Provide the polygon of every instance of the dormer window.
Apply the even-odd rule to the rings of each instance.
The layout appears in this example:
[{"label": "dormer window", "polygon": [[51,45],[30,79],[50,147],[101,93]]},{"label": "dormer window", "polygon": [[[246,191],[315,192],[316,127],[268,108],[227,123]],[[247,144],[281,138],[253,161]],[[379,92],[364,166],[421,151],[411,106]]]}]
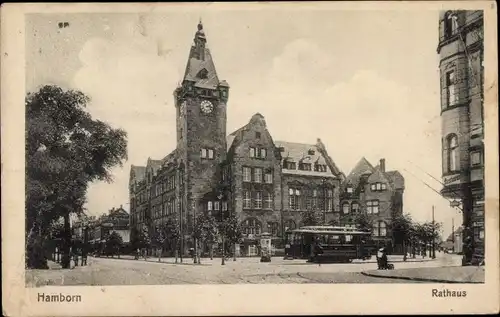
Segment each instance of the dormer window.
[{"label": "dormer window", "polygon": [[347,193],[352,193],[353,191],[353,190],[352,186],[348,186],[346,189]]},{"label": "dormer window", "polygon": [[305,171],[311,171],[311,164],[309,163],[300,163],[299,165],[299,169]]}]

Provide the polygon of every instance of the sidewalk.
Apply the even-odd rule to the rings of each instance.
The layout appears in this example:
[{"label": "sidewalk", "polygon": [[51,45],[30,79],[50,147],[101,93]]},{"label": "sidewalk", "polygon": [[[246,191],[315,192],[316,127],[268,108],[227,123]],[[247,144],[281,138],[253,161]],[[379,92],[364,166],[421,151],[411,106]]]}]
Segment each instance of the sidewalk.
[{"label": "sidewalk", "polygon": [[[403,259],[403,255],[388,255],[388,260],[390,263],[409,262],[423,262],[434,261],[435,259],[430,258],[432,257],[427,257],[423,258],[420,256],[415,257],[417,258],[412,258],[410,255],[405,262]],[[375,255],[374,257],[373,255],[370,259],[366,260],[355,260],[351,263],[359,264],[372,263],[377,263]]]},{"label": "sidewalk", "polygon": [[197,264],[193,263],[193,259],[189,257],[184,257],[182,264],[179,257],[177,263],[175,263],[175,258],[169,257],[162,257],[160,262],[158,261],[158,257],[154,257],[148,256],[146,260],[142,256],[137,259],[132,255],[121,255],[119,259],[117,256],[113,257],[108,257],[104,256],[98,257],[93,257],[91,258],[99,259],[122,260],[129,260],[141,262],[147,262],[163,264],[187,265],[206,266],[211,266],[213,263],[206,263],[207,261],[211,262],[211,259],[201,258],[201,264]]},{"label": "sidewalk", "polygon": [[485,279],[485,270],[484,266],[453,266],[449,267],[431,267],[406,269],[386,270],[374,270],[362,272],[363,275],[373,277],[420,281],[440,283],[484,283]]}]

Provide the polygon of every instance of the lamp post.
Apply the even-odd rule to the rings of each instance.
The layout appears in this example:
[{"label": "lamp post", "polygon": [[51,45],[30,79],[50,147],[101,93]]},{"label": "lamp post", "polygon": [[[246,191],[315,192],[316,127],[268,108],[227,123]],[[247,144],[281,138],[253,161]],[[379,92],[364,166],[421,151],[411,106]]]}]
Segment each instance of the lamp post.
[{"label": "lamp post", "polygon": [[[222,258],[221,265],[225,265],[225,236],[226,230],[224,222],[224,213],[222,209],[223,208],[220,208],[221,218],[221,225],[222,233],[221,231],[222,250]],[[222,202],[223,194],[221,193],[219,193],[217,197],[219,201],[219,207],[223,206],[222,205]]]}]

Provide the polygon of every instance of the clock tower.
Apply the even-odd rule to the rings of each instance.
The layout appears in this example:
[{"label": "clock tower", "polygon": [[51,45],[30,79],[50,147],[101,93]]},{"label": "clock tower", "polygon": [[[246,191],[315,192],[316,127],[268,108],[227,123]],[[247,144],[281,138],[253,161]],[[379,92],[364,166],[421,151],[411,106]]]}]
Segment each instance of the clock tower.
[{"label": "clock tower", "polygon": [[183,194],[187,224],[189,228],[197,212],[202,210],[202,200],[207,194],[216,190],[220,180],[220,165],[226,158],[226,122],[229,85],[224,81],[219,80],[211,54],[206,45],[207,41],[201,21],[200,21],[191,47],[183,80],[174,92],[175,103],[177,118],[177,157],[185,170]]}]

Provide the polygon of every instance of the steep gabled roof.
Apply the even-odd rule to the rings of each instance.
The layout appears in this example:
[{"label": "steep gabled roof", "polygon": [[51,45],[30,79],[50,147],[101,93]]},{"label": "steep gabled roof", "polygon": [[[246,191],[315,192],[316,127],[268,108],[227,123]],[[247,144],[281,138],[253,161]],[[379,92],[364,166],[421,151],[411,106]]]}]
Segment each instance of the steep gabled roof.
[{"label": "steep gabled roof", "polygon": [[395,189],[405,189],[404,178],[399,171],[389,171],[385,173],[393,185]]},{"label": "steep gabled roof", "polygon": [[148,159],[147,164],[147,168],[151,168],[152,169],[154,174],[161,168],[162,164],[162,160],[156,160],[149,158]]},{"label": "steep gabled roof", "polygon": [[357,188],[361,176],[365,174],[371,174],[373,173],[375,169],[365,157],[362,157],[360,160],[348,175],[345,180],[344,184],[350,183],[353,187],[353,188]]},{"label": "steep gabled roof", "polygon": [[131,169],[130,176],[131,180],[133,178],[138,182],[142,181],[145,177],[146,167],[142,166],[139,166],[131,165]]}]

